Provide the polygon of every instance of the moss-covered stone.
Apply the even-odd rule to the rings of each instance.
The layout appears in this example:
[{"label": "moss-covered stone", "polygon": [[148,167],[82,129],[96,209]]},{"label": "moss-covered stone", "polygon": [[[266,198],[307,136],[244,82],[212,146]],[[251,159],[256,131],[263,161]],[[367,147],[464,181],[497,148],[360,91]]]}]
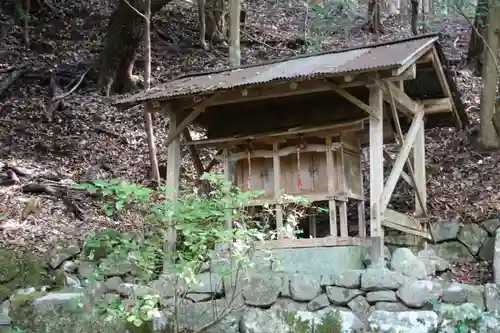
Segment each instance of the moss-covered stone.
[{"label": "moss-covered stone", "polygon": [[17,295],[13,297],[11,304],[10,312],[13,325],[20,328],[26,333],[87,333],[91,332],[108,333],[124,333],[124,321],[118,319],[107,323],[99,314],[93,312],[93,304],[89,299],[78,293],[56,293],[33,292],[35,293]]},{"label": "moss-covered stone", "polygon": [[45,284],[50,286],[52,288],[50,289],[55,289],[55,290],[64,288],[66,285],[66,276],[64,271],[62,270],[61,270],[50,271],[45,280]]},{"label": "moss-covered stone", "polygon": [[38,291],[34,292],[25,294],[17,294],[12,297],[11,302],[11,306],[10,311],[14,313],[16,313],[24,307],[31,305],[33,301],[45,295],[46,293],[47,292]]},{"label": "moss-covered stone", "polygon": [[91,260],[95,262],[99,261],[107,257],[112,251],[114,245],[119,242],[120,239],[125,237],[117,231],[112,229],[105,229],[100,231],[93,235],[87,237],[82,253],[85,260]]},{"label": "moss-covered stone", "polygon": [[12,294],[13,290],[6,284],[0,284],[0,302],[2,302],[6,299]]},{"label": "moss-covered stone", "polygon": [[19,266],[18,257],[12,250],[0,249],[0,263],[1,261],[0,270],[0,283],[8,282],[14,279],[21,271],[21,267]]}]

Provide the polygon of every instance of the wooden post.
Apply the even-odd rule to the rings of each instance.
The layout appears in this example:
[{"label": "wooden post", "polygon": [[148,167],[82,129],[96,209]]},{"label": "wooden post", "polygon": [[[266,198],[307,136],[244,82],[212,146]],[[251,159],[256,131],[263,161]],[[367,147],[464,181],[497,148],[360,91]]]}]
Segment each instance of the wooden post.
[{"label": "wooden post", "polygon": [[157,151],[154,137],[154,133],[152,121],[152,117],[151,113],[149,109],[149,104],[145,102],[144,109],[143,116],[144,114],[146,132],[149,151],[152,176],[153,180],[156,182],[156,186],[160,186],[161,180],[159,172],[159,168],[157,158]]},{"label": "wooden post", "polygon": [[[336,167],[336,174],[338,175],[336,179],[339,181],[339,187],[344,196],[346,195],[347,191],[347,186],[345,176],[346,171],[344,167],[344,147],[345,146],[341,145],[337,160]],[[347,202],[342,200],[339,204],[339,211],[340,233],[340,237],[344,238],[348,237],[348,231],[347,208]],[[341,142],[345,141],[344,140],[343,136],[341,136]]]},{"label": "wooden post", "polygon": [[[280,198],[281,182],[281,171],[279,151],[279,145],[276,141],[273,144],[273,163],[274,185],[274,198],[277,202]],[[282,205],[278,203],[276,206],[276,221],[277,239],[283,239],[283,209]]]},{"label": "wooden post", "polygon": [[[332,137],[327,137],[325,141],[326,143],[326,155],[327,169],[328,185],[328,189],[329,195],[333,197],[335,194],[335,168],[332,147]],[[336,203],[333,198],[328,200],[329,208],[329,215],[330,237],[338,237],[337,224],[337,220]]]},{"label": "wooden post", "polygon": [[383,97],[383,93],[380,87],[376,86],[370,88],[369,102],[370,106],[376,113],[378,117],[370,117],[369,123],[370,169],[370,235],[372,239],[372,244],[371,255],[372,265],[376,267],[384,267],[384,239],[382,225],[383,212],[380,211],[379,203],[383,188]]},{"label": "wooden post", "polygon": [[317,223],[316,214],[314,210],[313,209],[309,209],[309,234],[310,238],[317,238]]},{"label": "wooden post", "polygon": [[[168,146],[168,157],[167,164],[166,185],[168,190],[167,194],[167,198],[171,200],[176,200],[178,196],[180,177],[180,137],[173,139]],[[163,269],[164,274],[168,274],[168,269],[172,258],[168,255],[175,251],[176,247],[176,231],[174,225],[175,221],[170,221],[167,232],[167,238],[164,247],[165,257],[165,261]],[[169,105],[166,111],[169,116],[169,133],[175,132],[178,124],[178,118],[175,110],[171,110]]]},{"label": "wooden post", "polygon": [[[413,148],[414,152],[414,161],[415,183],[416,186],[414,188],[416,196],[415,199],[416,204],[415,215],[416,217],[420,217],[424,216],[427,205],[426,179],[425,158],[425,134],[424,119],[420,120],[420,124],[414,144]],[[421,201],[419,205],[419,200]]]},{"label": "wooden post", "polygon": [[361,151],[360,152],[360,169],[361,171],[359,176],[360,178],[360,183],[361,193],[363,196],[363,200],[358,201],[358,234],[360,238],[366,238],[366,222],[365,209],[364,188],[364,184],[362,159],[361,156],[363,155],[360,143],[358,138],[357,148],[358,147],[359,147]]}]

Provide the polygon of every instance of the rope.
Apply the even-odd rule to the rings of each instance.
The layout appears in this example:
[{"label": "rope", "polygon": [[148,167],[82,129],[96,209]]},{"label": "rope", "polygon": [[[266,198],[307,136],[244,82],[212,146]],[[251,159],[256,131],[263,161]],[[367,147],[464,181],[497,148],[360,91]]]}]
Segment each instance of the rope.
[{"label": "rope", "polygon": [[300,176],[300,147],[301,146],[297,145],[297,184],[300,191],[302,188],[302,184]]}]

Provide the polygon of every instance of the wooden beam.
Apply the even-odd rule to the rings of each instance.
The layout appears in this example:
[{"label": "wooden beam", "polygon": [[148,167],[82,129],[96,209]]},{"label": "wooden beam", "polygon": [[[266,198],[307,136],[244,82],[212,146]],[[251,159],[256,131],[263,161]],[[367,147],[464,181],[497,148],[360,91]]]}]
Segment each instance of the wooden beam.
[{"label": "wooden beam", "polygon": [[226,137],[224,138],[208,139],[192,141],[191,144],[201,147],[214,147],[220,144],[227,143],[246,142],[254,140],[259,140],[273,138],[277,139],[296,136],[303,133],[311,133],[329,131],[333,134],[340,135],[340,133],[352,131],[360,131],[364,129],[364,123],[365,119],[355,121],[337,124],[333,124],[314,127],[303,127],[293,128],[286,131],[262,133],[244,136]]},{"label": "wooden beam", "polygon": [[[432,53],[433,53],[432,62],[434,68],[437,74],[440,84],[442,88],[445,93],[445,96],[451,99],[453,95],[447,81],[446,76],[442,67],[442,65],[436,50],[437,49],[433,48]],[[459,129],[463,127],[462,121],[458,113],[455,103],[452,103],[453,108],[452,109],[455,116],[456,121],[459,125]]]},{"label": "wooden beam", "polygon": [[209,173],[214,166],[219,163],[219,160],[216,158],[219,156],[224,152],[222,151],[224,150],[220,149],[216,152],[216,154],[212,159],[204,170],[204,172]]},{"label": "wooden beam", "polygon": [[409,129],[400,151],[399,155],[397,157],[390,174],[388,178],[378,201],[379,205],[381,211],[385,211],[390,200],[390,198],[399,179],[402,171],[414,142],[418,131],[422,123],[424,113],[420,108],[416,113],[414,117],[411,125]]},{"label": "wooden beam", "polygon": [[331,87],[332,90],[363,110],[367,113],[372,117],[377,117],[376,113],[371,109],[372,108],[345,90],[335,83],[329,80],[326,80],[327,84]]},{"label": "wooden beam", "polygon": [[392,82],[384,81],[385,84],[379,83],[380,86],[384,93],[384,100],[391,104],[391,93],[397,108],[399,110],[407,116],[412,117],[418,104],[412,100],[409,96]]},{"label": "wooden beam", "polygon": [[[255,150],[248,152],[240,152],[231,154],[229,158],[230,161],[236,161],[249,158],[248,157],[249,152],[251,158],[273,158],[274,154],[275,154],[274,150]],[[326,150],[325,145],[317,144],[308,144],[305,148],[301,148],[301,153],[312,152],[325,152]],[[297,148],[292,146],[280,149],[277,151],[278,157],[282,157],[290,155],[296,154]],[[334,151],[339,149],[342,145],[342,143],[335,143],[331,145],[331,149]],[[223,157],[215,157],[219,160],[223,160]]]},{"label": "wooden beam", "polygon": [[380,209],[379,200],[383,187],[383,97],[383,93],[380,86],[373,86],[369,88],[369,103],[371,108],[376,111],[379,118],[371,117],[369,127],[370,142],[369,143],[370,147],[369,151],[370,161],[370,236],[376,241],[372,244],[371,255],[374,266],[384,267],[384,248],[382,223],[382,212]]},{"label": "wooden beam", "polygon": [[434,38],[429,41],[421,46],[414,52],[403,61],[401,66],[393,71],[393,76],[397,76],[404,72],[407,68],[415,64],[416,61],[423,56],[430,50],[434,48],[434,44],[438,38]]},{"label": "wooden beam", "polygon": [[[414,187],[415,186],[410,176],[404,171],[402,171],[401,174],[401,176],[406,183],[412,187]],[[389,162],[390,160],[393,164],[395,160],[384,147],[384,155]]]},{"label": "wooden beam", "polygon": [[[305,94],[330,91],[331,87],[322,79],[314,79],[310,80],[305,80],[274,82],[267,84],[262,84],[241,88],[236,88],[224,91],[217,92],[217,96],[210,100],[205,106],[212,106],[246,102]],[[411,72],[404,71],[400,76],[392,76],[392,70],[375,72],[361,73],[353,80],[342,84],[344,76],[336,76],[329,79],[342,81],[339,85],[343,89],[348,88],[365,86],[375,84],[377,79],[386,79],[390,81],[397,81],[414,79]],[[188,107],[192,105],[192,99],[181,98],[178,100],[188,100]]]},{"label": "wooden beam", "polygon": [[415,174],[414,179],[416,187],[414,187],[415,193],[415,199],[418,204],[416,205],[415,216],[420,217],[427,217],[427,202],[426,179],[425,151],[425,140],[424,121],[422,120],[419,122],[421,123],[417,132],[416,137],[413,148],[414,154],[414,166]]},{"label": "wooden beam", "polygon": [[169,134],[165,142],[165,146],[167,146],[181,134],[187,126],[191,124],[199,115],[205,111],[206,105],[217,95],[211,95],[200,102],[196,105],[195,105],[193,110],[176,126],[175,130],[171,132],[169,130]]},{"label": "wooden beam", "polygon": [[258,242],[254,242],[255,249],[275,249],[298,248],[332,247],[337,246],[357,246],[365,244],[370,244],[370,240],[361,238],[353,237],[341,238],[343,237],[326,237],[322,238],[291,239],[274,240]]},{"label": "wooden beam", "polygon": [[427,114],[432,114],[446,112],[453,112],[453,103],[451,99],[452,98],[442,98],[440,99],[436,99],[422,100],[424,111]]},{"label": "wooden beam", "polygon": [[293,197],[299,197],[304,198],[311,202],[326,201],[330,201],[328,200],[343,202],[349,199],[358,200],[364,200],[364,197],[356,195],[355,193],[332,193],[334,194],[326,193],[305,193],[302,192],[298,193],[287,193],[287,197],[290,199],[281,197],[279,200],[275,200],[274,197],[260,197],[252,199],[247,206],[265,206],[274,205],[278,203],[285,204],[293,204],[297,202]]},{"label": "wooden beam", "polygon": [[432,61],[432,50],[429,50],[421,57],[416,61],[416,64],[419,64],[428,63]]},{"label": "wooden beam", "polygon": [[193,162],[193,164],[198,175],[199,176],[200,176],[204,173],[204,168],[199,156],[198,152],[195,146],[187,144],[187,143],[192,142],[192,139],[188,128],[186,127],[183,131],[183,135],[186,142],[187,148],[192,158]]},{"label": "wooden beam", "polygon": [[419,221],[405,214],[401,213],[395,211],[390,209],[386,209],[384,213],[384,219],[382,223],[386,227],[421,237],[426,239],[433,240],[429,232],[422,230],[422,227]]}]

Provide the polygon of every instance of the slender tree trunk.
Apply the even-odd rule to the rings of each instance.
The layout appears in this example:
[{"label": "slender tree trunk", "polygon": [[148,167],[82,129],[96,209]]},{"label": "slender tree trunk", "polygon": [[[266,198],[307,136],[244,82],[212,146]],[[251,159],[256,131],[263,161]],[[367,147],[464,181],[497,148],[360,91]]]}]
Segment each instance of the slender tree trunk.
[{"label": "slender tree trunk", "polygon": [[499,71],[498,64],[498,55],[500,50],[500,46],[498,32],[500,28],[500,6],[493,5],[495,0],[490,0],[489,7],[489,11],[487,19],[487,24],[485,28],[485,40],[488,47],[484,47],[483,53],[484,65],[483,63],[482,74],[483,80],[481,97],[480,120],[481,124],[480,133],[480,143],[487,149],[495,149],[500,147],[500,139],[494,124],[493,120],[497,104],[497,98]]},{"label": "slender tree trunk", "polygon": [[230,63],[231,67],[236,67],[240,66],[241,62],[240,36],[240,24],[241,4],[241,0],[231,0],[230,5],[230,40],[229,55]]},{"label": "slender tree trunk", "polygon": [[[146,0],[146,5],[144,13],[145,24],[144,27],[144,73],[144,80],[145,90],[149,90],[151,86],[151,35],[150,31],[151,21],[151,0]],[[160,186],[160,180],[159,168],[157,158],[157,151],[154,136],[154,132],[152,118],[152,114],[144,110],[145,125],[147,134],[149,152],[153,178],[157,186]]]},{"label": "slender tree trunk", "polygon": [[482,38],[484,34],[484,29],[485,23],[487,19],[488,7],[488,0],[478,0],[475,16],[474,23],[474,28],[471,33],[471,37],[469,42],[467,58],[467,63],[474,71],[476,75],[480,75],[482,68],[482,57],[484,46],[484,42]]}]

